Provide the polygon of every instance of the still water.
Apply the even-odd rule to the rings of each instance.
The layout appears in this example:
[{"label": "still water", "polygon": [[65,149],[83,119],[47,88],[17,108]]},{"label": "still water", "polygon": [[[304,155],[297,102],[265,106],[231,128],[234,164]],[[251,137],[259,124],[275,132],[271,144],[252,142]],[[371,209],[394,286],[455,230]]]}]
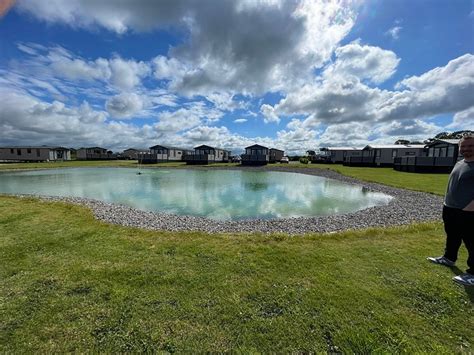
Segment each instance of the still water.
[{"label": "still water", "polygon": [[349,185],[333,180],[320,177],[284,172],[232,170],[142,169],[141,175],[137,175],[137,169],[115,168],[74,168],[0,173],[0,193],[26,194],[83,197],[128,205],[142,210],[166,212],[175,214],[201,216],[221,220],[239,220],[239,219],[304,217],[352,212],[369,207],[388,204],[391,197],[382,193],[368,192],[360,186]]}]

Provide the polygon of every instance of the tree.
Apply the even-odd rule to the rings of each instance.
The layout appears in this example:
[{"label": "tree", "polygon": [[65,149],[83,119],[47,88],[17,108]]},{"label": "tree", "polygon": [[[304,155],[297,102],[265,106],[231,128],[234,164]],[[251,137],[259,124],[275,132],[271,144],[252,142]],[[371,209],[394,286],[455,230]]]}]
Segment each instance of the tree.
[{"label": "tree", "polygon": [[397,140],[394,144],[397,145],[406,145],[410,144],[410,141],[408,140],[401,139]]}]

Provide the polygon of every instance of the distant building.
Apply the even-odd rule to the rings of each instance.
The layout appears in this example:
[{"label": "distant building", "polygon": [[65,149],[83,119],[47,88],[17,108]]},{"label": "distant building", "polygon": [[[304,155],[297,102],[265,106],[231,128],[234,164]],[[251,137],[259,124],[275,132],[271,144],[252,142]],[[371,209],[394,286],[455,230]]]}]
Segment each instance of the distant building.
[{"label": "distant building", "polygon": [[160,145],[156,145],[149,148],[150,149],[148,153],[140,154],[138,157],[140,162],[146,164],[155,163],[183,161],[184,156],[193,152],[193,150],[175,147],[169,146]]},{"label": "distant building", "polygon": [[208,164],[221,162],[225,162],[225,163],[229,162],[230,152],[231,151],[220,148],[213,147],[205,145],[200,145],[202,146],[195,147],[193,152],[186,154],[183,159],[188,164]]},{"label": "distant building", "polygon": [[352,155],[345,160],[344,164],[351,166],[367,166],[392,167],[394,166],[395,158],[409,156],[423,156],[425,153],[425,145],[405,145],[401,144],[391,145],[375,145],[369,144],[362,149],[360,157]]},{"label": "distant building", "polygon": [[137,160],[139,154],[144,154],[149,153],[149,150],[145,149],[140,149],[131,148],[124,150],[121,155],[122,157],[122,158],[134,160]]},{"label": "distant building", "polygon": [[424,154],[417,156],[410,156],[398,157],[394,159],[394,169],[396,170],[409,172],[444,173],[449,173],[451,171],[458,160],[462,159],[462,155],[459,154],[459,139],[436,139],[425,145]]},{"label": "distant building", "polygon": [[266,165],[270,159],[269,148],[258,144],[254,144],[245,148],[245,154],[241,154],[241,165]]},{"label": "distant building", "polygon": [[261,145],[255,144],[245,148],[245,154],[241,155],[242,160],[241,161],[241,165],[265,165],[268,163],[275,163],[280,161],[284,155],[284,151],[279,149],[271,148],[270,149]]},{"label": "distant building", "polygon": [[39,161],[62,161],[71,160],[71,156],[70,149],[62,147],[34,146],[12,146],[8,147],[0,147],[0,161],[32,161],[30,162]]},{"label": "distant building", "polygon": [[91,147],[87,148],[81,148],[77,150],[76,155],[76,159],[79,160],[110,160],[115,159],[117,158],[115,154],[114,155],[112,151],[108,151],[107,149],[99,147]]},{"label": "distant building", "polygon": [[311,162],[318,162],[339,163],[344,163],[348,159],[353,156],[358,156],[362,154],[362,149],[354,147],[324,147],[320,149],[319,157],[324,157],[324,159],[319,159],[316,155]]},{"label": "distant building", "polygon": [[275,148],[271,148],[269,151],[269,162],[272,163],[280,162],[284,155],[284,151]]}]

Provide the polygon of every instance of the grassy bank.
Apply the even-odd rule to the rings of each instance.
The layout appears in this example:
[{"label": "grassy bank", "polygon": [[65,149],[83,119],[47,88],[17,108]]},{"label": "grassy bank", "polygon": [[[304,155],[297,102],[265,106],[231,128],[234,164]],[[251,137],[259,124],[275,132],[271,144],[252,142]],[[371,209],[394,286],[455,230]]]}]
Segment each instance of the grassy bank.
[{"label": "grassy bank", "polygon": [[[410,173],[397,171],[392,168],[349,167],[338,164],[304,164],[296,163],[289,166],[304,169],[326,169],[335,171],[343,175],[352,177],[364,181],[375,182],[391,186],[441,195],[445,195],[449,174],[430,174]],[[283,166],[278,164],[273,166],[278,167]]]},{"label": "grassy bank", "polygon": [[[57,203],[40,203],[36,200],[0,197],[0,352],[131,351],[250,351],[307,352],[311,351],[374,352],[433,352],[448,353],[473,351],[472,327],[474,291],[453,284],[450,278],[461,270],[430,265],[424,257],[439,254],[443,247],[443,233],[441,224],[428,224],[399,228],[299,237],[252,235],[208,235],[200,233],[160,233],[107,225],[96,221],[85,208]],[[466,256],[463,248],[458,264],[464,268]]]}]

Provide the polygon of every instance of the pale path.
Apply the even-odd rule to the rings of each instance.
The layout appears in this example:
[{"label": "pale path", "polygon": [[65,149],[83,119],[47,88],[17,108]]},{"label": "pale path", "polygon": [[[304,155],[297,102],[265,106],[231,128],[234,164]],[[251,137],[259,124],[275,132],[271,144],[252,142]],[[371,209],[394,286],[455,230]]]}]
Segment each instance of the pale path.
[{"label": "pale path", "polygon": [[264,220],[260,219],[232,221],[218,221],[202,217],[173,215],[165,213],[143,211],[126,206],[88,199],[71,197],[39,197],[47,201],[61,201],[73,203],[85,206],[91,209],[96,218],[102,221],[120,225],[153,230],[182,231],[199,231],[211,233],[233,233],[237,232],[252,233],[284,233],[297,235],[314,232],[329,232],[372,227],[378,227],[404,225],[418,222],[439,221],[441,217],[443,198],[440,196],[391,187],[375,183],[371,183],[344,176],[331,170],[312,168],[264,168],[252,167],[246,168],[238,167],[222,168],[192,167],[196,169],[224,169],[228,170],[241,169],[257,171],[272,171],[291,172],[325,177],[351,184],[362,186],[371,191],[384,193],[394,197],[388,205],[369,208],[352,213],[308,218],[307,217]]}]

